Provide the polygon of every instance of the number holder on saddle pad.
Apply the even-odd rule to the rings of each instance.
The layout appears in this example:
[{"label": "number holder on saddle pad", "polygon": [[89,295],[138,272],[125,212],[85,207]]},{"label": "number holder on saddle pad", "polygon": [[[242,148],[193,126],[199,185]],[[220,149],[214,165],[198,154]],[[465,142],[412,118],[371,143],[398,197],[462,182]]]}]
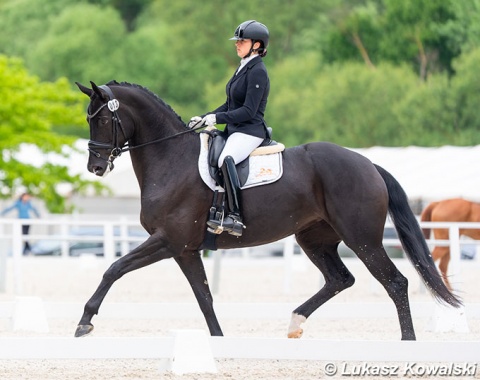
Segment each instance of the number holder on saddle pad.
[{"label": "number holder on saddle pad", "polygon": [[[220,170],[217,165],[220,154],[223,149],[226,139],[223,132],[214,127],[209,127],[199,133],[201,144],[198,165],[200,175],[205,184],[214,192],[214,197],[212,205],[209,212],[209,219],[214,218],[221,221],[225,215],[223,179],[219,175]],[[242,190],[248,188],[270,184],[280,179],[283,173],[283,162],[282,153],[285,149],[284,145],[267,138],[263,144],[252,152],[248,158],[236,165],[237,170]],[[208,229],[209,234],[218,234],[224,231],[220,228],[215,231]],[[208,243],[208,249],[215,249]]]}]

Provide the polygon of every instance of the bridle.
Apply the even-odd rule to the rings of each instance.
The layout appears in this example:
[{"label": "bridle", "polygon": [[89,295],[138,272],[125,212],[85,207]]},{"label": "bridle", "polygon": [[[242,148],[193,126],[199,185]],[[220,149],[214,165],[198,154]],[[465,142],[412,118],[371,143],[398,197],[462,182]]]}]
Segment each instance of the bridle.
[{"label": "bridle", "polygon": [[114,96],[112,91],[107,85],[98,86],[105,91],[109,97],[109,101],[99,107],[96,111],[91,114],[89,110],[87,110],[87,119],[89,123],[94,118],[107,106],[111,113],[112,129],[112,133],[113,139],[112,143],[106,143],[93,140],[89,140],[88,145],[88,151],[96,157],[98,158],[102,158],[100,153],[95,150],[98,149],[111,149],[109,156],[106,160],[110,170],[113,169],[113,163],[114,159],[120,156],[123,151],[123,146],[120,146],[118,142],[118,135],[120,130],[125,138],[127,139],[122,123],[117,111],[120,105],[118,101]]},{"label": "bridle", "polygon": [[[107,163],[111,171],[113,168],[113,161],[124,152],[139,148],[164,141],[184,134],[192,132],[205,127],[203,124],[172,135],[135,146],[131,146],[124,129],[120,118],[117,111],[121,105],[107,85],[97,86],[106,92],[109,98],[108,102],[100,106],[96,111],[91,114],[88,108],[87,113],[87,119],[89,123],[95,117],[107,106],[111,113],[112,129],[113,140],[112,143],[106,143],[93,140],[89,140],[88,145],[88,151],[96,157],[102,159],[101,154],[95,150],[97,149],[111,149],[108,159],[104,159]],[[127,142],[120,146],[118,140],[119,132],[120,131]]]}]

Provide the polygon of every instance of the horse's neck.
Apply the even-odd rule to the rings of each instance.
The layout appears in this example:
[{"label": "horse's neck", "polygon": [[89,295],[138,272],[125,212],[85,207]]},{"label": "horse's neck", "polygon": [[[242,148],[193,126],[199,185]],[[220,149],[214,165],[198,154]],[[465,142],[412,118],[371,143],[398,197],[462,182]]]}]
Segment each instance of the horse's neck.
[{"label": "horse's neck", "polygon": [[[142,139],[143,143],[151,142],[151,144],[131,150],[131,154],[132,164],[140,186],[142,189],[154,184],[156,179],[162,182],[171,180],[173,178],[178,179],[179,176],[189,175],[197,168],[197,164],[200,147],[200,143],[198,135],[194,132],[176,136],[174,135],[184,130],[170,130],[159,137],[149,137],[149,140]],[[156,142],[154,141],[166,138],[168,139]]]},{"label": "horse's neck", "polygon": [[129,142],[132,147],[138,147],[131,150],[131,157],[136,176],[142,189],[149,185],[149,183],[163,182],[173,175],[181,176],[185,172],[190,172],[189,167],[196,166],[200,142],[197,134],[193,132],[177,135],[188,130],[176,113],[165,103],[151,96],[145,96],[141,92],[141,98],[137,99],[135,108],[130,111],[136,117],[135,128]]}]

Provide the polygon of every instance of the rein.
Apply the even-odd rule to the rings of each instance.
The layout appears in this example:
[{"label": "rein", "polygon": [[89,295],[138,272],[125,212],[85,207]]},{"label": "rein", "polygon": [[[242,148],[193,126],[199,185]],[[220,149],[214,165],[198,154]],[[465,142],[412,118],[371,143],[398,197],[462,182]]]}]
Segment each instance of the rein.
[{"label": "rein", "polygon": [[154,140],[153,140],[149,142],[134,146],[130,146],[124,147],[121,150],[122,153],[128,151],[143,147],[149,145],[165,141],[181,135],[195,131],[202,128],[205,128],[205,125],[202,125],[186,130],[166,137]]},{"label": "rein", "polygon": [[105,143],[92,140],[89,140],[88,145],[88,151],[98,158],[102,156],[94,149],[112,149],[109,156],[106,160],[110,168],[113,169],[113,160],[125,152],[165,141],[187,133],[193,132],[206,126],[202,124],[187,130],[165,137],[134,146],[124,145],[120,147],[118,144],[118,134],[120,130],[127,141],[127,137],[120,118],[117,111],[119,108],[120,104],[109,87],[106,84],[98,87],[102,89],[109,95],[109,101],[101,106],[92,114],[87,113],[88,120],[92,120],[96,115],[107,106],[112,114],[113,144]]}]

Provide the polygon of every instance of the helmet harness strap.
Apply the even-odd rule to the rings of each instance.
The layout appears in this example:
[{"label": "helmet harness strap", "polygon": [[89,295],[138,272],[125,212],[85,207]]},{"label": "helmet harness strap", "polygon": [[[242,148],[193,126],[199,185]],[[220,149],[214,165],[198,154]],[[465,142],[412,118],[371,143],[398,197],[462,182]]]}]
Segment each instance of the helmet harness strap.
[{"label": "helmet harness strap", "polygon": [[258,49],[254,49],[254,44],[259,41],[253,40],[251,40],[251,46],[247,55],[246,55],[242,58],[245,59],[251,56],[252,53],[257,52],[258,52],[259,48]]}]

